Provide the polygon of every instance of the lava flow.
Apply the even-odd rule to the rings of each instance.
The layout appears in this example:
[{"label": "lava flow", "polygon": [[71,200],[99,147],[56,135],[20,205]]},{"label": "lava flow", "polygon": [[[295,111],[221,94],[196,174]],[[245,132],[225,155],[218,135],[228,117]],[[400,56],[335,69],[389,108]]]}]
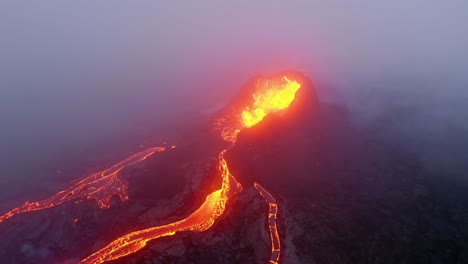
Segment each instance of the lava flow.
[{"label": "lava flow", "polygon": [[268,221],[271,243],[271,254],[269,263],[273,264],[277,264],[279,262],[280,256],[281,247],[280,243],[280,239],[277,227],[277,222],[278,206],[276,200],[267,190],[257,183],[254,183],[254,187],[258,190],[261,196],[267,201],[269,205]]},{"label": "lava flow", "polygon": [[196,211],[186,218],[170,224],[150,228],[133,232],[117,239],[112,242],[105,247],[78,263],[102,263],[108,261],[117,259],[135,252],[145,247],[147,242],[161,237],[173,235],[177,232],[186,231],[202,232],[210,228],[218,217],[223,214],[227,200],[233,194],[241,190],[241,187],[229,172],[227,164],[223,156],[225,151],[219,154],[219,167],[222,178],[222,188],[213,192],[206,197],[205,201]]},{"label": "lava flow", "polygon": [[[279,79],[264,79],[259,81],[250,101],[241,107],[236,107],[225,116],[216,121],[216,126],[225,126],[220,129],[223,139],[230,142],[230,146],[219,154],[218,162],[222,180],[221,188],[207,196],[204,203],[194,212],[186,218],[173,223],[132,232],[115,240],[103,248],[84,259],[79,263],[101,263],[117,259],[136,252],[146,246],[147,242],[161,237],[174,235],[178,232],[185,231],[203,232],[210,228],[218,217],[222,215],[229,197],[243,188],[229,172],[228,166],[223,154],[236,143],[238,133],[243,129],[251,127],[263,120],[268,114],[286,109],[292,102],[301,84],[295,80],[291,81],[286,75]],[[280,255],[280,239],[277,231],[276,220],[278,208],[274,197],[256,182],[255,187],[270,206],[268,221],[272,245],[270,263],[278,263]]]},{"label": "lava flow", "polygon": [[121,170],[144,160],[156,152],[161,152],[166,149],[163,147],[152,147],[135,154],[104,170],[92,174],[81,180],[75,182],[68,188],[59,192],[53,196],[44,200],[32,202],[27,201],[22,205],[0,216],[0,223],[16,215],[21,213],[46,209],[59,205],[65,202],[77,199],[84,199],[95,200],[100,208],[110,208],[110,200],[114,195],[118,195],[122,201],[128,200],[128,190],[127,186],[118,176]]},{"label": "lava flow", "polygon": [[[220,216],[224,213],[227,201],[232,196],[243,188],[230,173],[227,162],[224,158],[224,154],[236,144],[238,134],[244,129],[254,126],[263,120],[267,115],[287,109],[294,100],[297,92],[301,87],[301,83],[290,76],[281,75],[275,77],[258,79],[247,96],[236,102],[219,118],[215,119],[215,128],[220,131],[221,137],[229,143],[228,147],[220,152],[218,158],[219,173],[222,179],[221,187],[207,196],[203,204],[188,217],[172,223],[132,232],[117,239],[84,259],[79,263],[101,263],[117,259],[136,252],[145,247],[148,241],[162,237],[174,235],[178,232],[184,231],[203,232],[210,228]],[[155,153],[165,151],[164,147],[152,147],[136,154],[104,170],[93,174],[79,181],[75,182],[68,188],[45,200],[25,203],[21,206],[10,211],[0,217],[0,222],[24,212],[40,210],[56,206],[65,202],[78,199],[91,199],[96,201],[99,207],[107,209],[110,205],[110,200],[114,195],[118,195],[122,201],[129,199],[127,186],[118,176],[122,169],[144,160]],[[254,186],[269,205],[268,222],[271,240],[271,252],[270,263],[278,263],[280,256],[280,239],[276,223],[278,208],[275,198],[259,184],[255,183]]]}]

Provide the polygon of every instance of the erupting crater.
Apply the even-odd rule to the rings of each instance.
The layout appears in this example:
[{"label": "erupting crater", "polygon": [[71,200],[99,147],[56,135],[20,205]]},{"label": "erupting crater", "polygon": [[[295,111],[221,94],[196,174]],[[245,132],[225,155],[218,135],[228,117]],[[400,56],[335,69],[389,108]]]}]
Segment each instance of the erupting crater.
[{"label": "erupting crater", "polygon": [[[136,252],[145,247],[148,241],[163,237],[172,236],[182,231],[202,232],[208,230],[224,212],[229,198],[242,190],[242,186],[229,171],[228,164],[224,156],[236,143],[239,133],[258,124],[271,114],[284,112],[294,101],[297,93],[303,85],[304,79],[303,75],[292,73],[285,73],[267,77],[258,77],[252,84],[243,91],[237,100],[223,110],[219,116],[214,119],[214,127],[221,137],[227,144],[217,155],[218,172],[221,179],[221,187],[207,195],[202,205],[187,217],[171,223],[135,231],[117,238],[106,246],[83,259],[78,263],[102,263],[120,258]],[[0,223],[21,213],[49,208],[65,202],[80,199],[95,199],[100,208],[108,208],[110,199],[116,195],[123,201],[128,200],[127,185],[118,176],[122,169],[142,161],[157,152],[162,152],[166,149],[162,147],[152,147],[134,155],[102,171],[93,174],[81,180],[74,182],[70,187],[43,201],[28,202],[0,216]],[[253,186],[269,205],[269,211],[267,217],[271,246],[271,253],[269,263],[279,263],[281,250],[280,235],[278,231],[277,219],[279,208],[275,198],[271,193],[258,183]]]}]

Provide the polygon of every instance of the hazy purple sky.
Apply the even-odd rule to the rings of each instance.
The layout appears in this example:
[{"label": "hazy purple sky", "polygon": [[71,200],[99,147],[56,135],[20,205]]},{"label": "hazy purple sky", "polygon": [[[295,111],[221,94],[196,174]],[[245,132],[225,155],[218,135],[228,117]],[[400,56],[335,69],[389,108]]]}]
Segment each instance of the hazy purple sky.
[{"label": "hazy purple sky", "polygon": [[[168,116],[176,116],[183,112],[197,113],[228,100],[240,85],[253,75],[284,69],[296,69],[304,71],[314,79],[323,98],[343,102],[363,117],[379,116],[382,101],[392,104],[401,103],[407,107],[417,105],[418,112],[436,116],[438,121],[452,118],[464,128],[468,122],[465,105],[468,99],[468,2],[427,0],[361,1],[163,1],[12,1],[0,2],[0,185],[16,186],[22,181],[55,171],[59,157],[66,163],[66,156],[79,157],[79,151],[109,139],[118,139],[140,136],[134,131],[143,130],[145,125],[154,126]],[[50,168],[44,169],[52,160],[56,161]]]}]

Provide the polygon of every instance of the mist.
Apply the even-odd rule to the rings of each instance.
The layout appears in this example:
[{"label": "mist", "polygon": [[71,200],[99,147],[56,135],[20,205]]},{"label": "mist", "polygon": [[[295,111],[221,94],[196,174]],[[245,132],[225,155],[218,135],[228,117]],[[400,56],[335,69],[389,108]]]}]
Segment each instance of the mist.
[{"label": "mist", "polygon": [[412,150],[419,152],[427,165],[465,169],[468,125],[468,33],[468,3],[464,1],[402,1],[380,2],[367,0],[350,2],[336,1],[203,1],[137,1],[88,2],[66,1],[3,1],[0,5],[0,174],[1,196],[6,197],[34,188],[58,189],[50,184],[50,179],[76,178],[98,163],[123,157],[143,145],[159,143],[167,139],[165,128],[177,123],[189,122],[227,103],[243,83],[254,75],[272,73],[285,69],[299,70],[307,74],[316,85],[321,100],[347,106],[355,123],[363,127],[377,127],[380,132],[404,140]]}]

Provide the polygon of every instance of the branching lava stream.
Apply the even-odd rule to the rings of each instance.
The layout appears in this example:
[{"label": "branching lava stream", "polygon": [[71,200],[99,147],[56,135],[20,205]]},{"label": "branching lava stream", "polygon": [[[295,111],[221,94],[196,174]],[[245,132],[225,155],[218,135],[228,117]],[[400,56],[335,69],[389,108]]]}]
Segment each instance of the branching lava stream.
[{"label": "branching lava stream", "polygon": [[53,196],[44,200],[32,202],[27,201],[22,205],[0,216],[0,223],[16,215],[21,213],[46,209],[62,204],[62,203],[78,199],[86,199],[95,200],[100,208],[110,208],[110,200],[114,195],[118,195],[122,201],[129,200],[127,186],[118,176],[121,170],[144,160],[156,152],[161,152],[166,149],[163,147],[152,147],[135,154],[108,168],[104,170],[94,173],[83,179],[75,182],[68,188],[59,192]]}]

